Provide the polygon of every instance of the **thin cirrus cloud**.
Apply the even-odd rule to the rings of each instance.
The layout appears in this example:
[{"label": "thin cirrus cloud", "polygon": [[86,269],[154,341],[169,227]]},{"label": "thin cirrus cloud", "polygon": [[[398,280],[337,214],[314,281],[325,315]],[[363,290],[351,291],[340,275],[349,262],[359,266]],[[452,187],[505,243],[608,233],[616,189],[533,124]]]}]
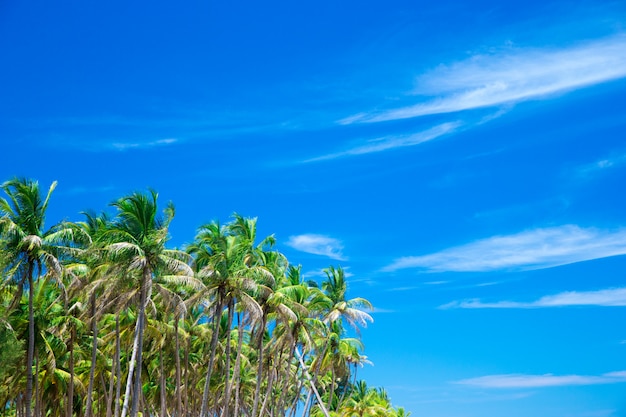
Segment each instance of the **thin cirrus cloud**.
[{"label": "thin cirrus cloud", "polygon": [[409,135],[387,136],[370,140],[346,150],[317,157],[305,160],[304,163],[324,161],[345,157],[355,156],[386,151],[398,148],[408,147],[418,145],[438,138],[447,134],[453,133],[458,130],[463,123],[457,121],[440,124],[426,130]]},{"label": "thin cirrus cloud", "polygon": [[577,306],[594,306],[613,307],[626,306],[626,288],[612,288],[594,291],[569,291],[542,297],[537,300],[529,302],[508,301],[490,302],[483,302],[477,299],[461,301],[455,301],[438,307],[441,309],[518,309],[543,308]]},{"label": "thin cirrus cloud", "polygon": [[626,371],[619,371],[596,375],[557,375],[549,374],[539,375],[513,374],[491,375],[455,381],[455,384],[463,385],[480,388],[492,388],[509,389],[514,388],[521,389],[551,387],[609,384],[626,382]]},{"label": "thin cirrus cloud", "polygon": [[626,154],[622,154],[620,155],[615,155],[608,158],[604,158],[591,163],[580,166],[576,171],[578,177],[585,178],[590,178],[599,172],[604,171],[608,169],[615,168],[622,166],[626,163]]},{"label": "thin cirrus cloud", "polygon": [[303,234],[301,235],[290,236],[286,244],[288,246],[299,251],[312,254],[324,256],[337,260],[346,260],[342,252],[344,247],[340,240],[328,236],[316,234]]},{"label": "thin cirrus cloud", "polygon": [[574,225],[564,225],[556,227],[535,229],[507,236],[495,236],[427,255],[401,257],[382,269],[387,272],[410,268],[418,268],[431,272],[480,272],[504,270],[523,270],[542,269],[584,261],[626,254],[626,229],[612,231],[593,228],[584,228]]},{"label": "thin cirrus cloud", "polygon": [[150,148],[164,146],[173,144],[177,142],[178,139],[170,138],[146,142],[136,142],[130,143],[116,142],[111,144],[112,148],[117,150],[122,151],[133,149]]},{"label": "thin cirrus cloud", "polygon": [[342,124],[387,121],[490,107],[543,98],[621,78],[626,77],[626,35],[619,34],[611,37],[585,42],[575,46],[558,49],[551,48],[537,49],[514,49],[490,55],[476,55],[466,60],[446,66],[442,65],[418,78],[417,82],[418,86],[414,92],[418,103],[409,106],[378,112],[367,112],[354,115],[339,121]]}]

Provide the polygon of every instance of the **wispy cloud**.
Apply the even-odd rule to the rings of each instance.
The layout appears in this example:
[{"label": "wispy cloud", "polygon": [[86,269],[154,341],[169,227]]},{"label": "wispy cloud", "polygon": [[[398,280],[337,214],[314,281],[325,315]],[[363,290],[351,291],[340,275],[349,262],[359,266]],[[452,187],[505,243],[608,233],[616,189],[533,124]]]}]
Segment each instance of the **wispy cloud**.
[{"label": "wispy cloud", "polygon": [[579,177],[588,178],[602,171],[620,166],[626,163],[626,154],[622,154],[620,155],[616,155],[598,160],[592,163],[586,164],[581,166],[577,168],[576,172]]},{"label": "wispy cloud", "polygon": [[[318,269],[316,270],[308,271],[302,274],[302,277],[306,279],[317,277],[326,277],[326,274],[324,269]],[[349,278],[354,276],[354,274],[348,271],[350,267],[345,267],[343,268],[344,272],[344,277]]]},{"label": "wispy cloud", "polygon": [[535,388],[564,386],[591,385],[621,383],[626,382],[626,371],[619,371],[602,374],[598,376],[582,375],[562,375],[562,376],[550,374],[538,375],[514,374],[491,375],[455,381],[454,383],[457,384],[481,388]]},{"label": "wispy cloud", "polygon": [[611,37],[590,41],[574,46],[557,49],[553,48],[535,49],[510,49],[489,55],[476,55],[464,61],[438,67],[418,78],[418,86],[415,92],[417,104],[380,112],[370,112],[358,114],[342,120],[339,123],[375,122],[402,119],[502,105],[542,98],[624,77],[626,76],[626,35],[619,34]]},{"label": "wispy cloud", "polygon": [[488,303],[476,299],[461,301],[456,301],[440,306],[439,309],[450,309],[454,308],[471,309],[483,309],[487,308],[496,309],[539,308],[577,306],[605,306],[609,307],[620,306],[626,306],[626,288],[613,288],[594,291],[570,291],[542,297],[537,300],[528,302],[510,301],[503,301]]},{"label": "wispy cloud", "polygon": [[385,267],[382,271],[392,271],[409,268],[419,268],[433,272],[455,271],[460,272],[474,271],[519,270],[542,269],[588,260],[626,254],[626,230],[609,231],[592,228],[582,228],[575,225],[566,225],[557,227],[536,229],[506,236],[495,236],[427,255],[402,257]]},{"label": "wispy cloud", "polygon": [[286,244],[287,245],[297,250],[302,252],[325,256],[337,260],[346,260],[342,252],[344,247],[341,241],[337,239],[328,236],[315,234],[301,234],[303,235],[290,236]]},{"label": "wispy cloud", "polygon": [[178,139],[170,138],[152,141],[144,142],[131,142],[133,143],[125,142],[115,142],[111,144],[111,147],[117,150],[123,151],[132,149],[149,148],[164,146],[173,144],[177,142]]},{"label": "wispy cloud", "polygon": [[387,136],[374,139],[368,140],[363,143],[346,150],[313,158],[302,161],[306,163],[322,161],[345,157],[361,155],[391,150],[394,149],[418,145],[457,131],[463,123],[457,121],[455,122],[449,122],[437,125],[424,131],[408,135]]}]

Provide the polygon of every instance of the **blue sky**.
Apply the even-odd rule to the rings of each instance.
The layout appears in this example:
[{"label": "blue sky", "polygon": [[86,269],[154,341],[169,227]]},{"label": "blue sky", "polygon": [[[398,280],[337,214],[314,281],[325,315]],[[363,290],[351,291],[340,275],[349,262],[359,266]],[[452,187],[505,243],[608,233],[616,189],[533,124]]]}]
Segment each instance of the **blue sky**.
[{"label": "blue sky", "polygon": [[180,246],[192,239],[199,224],[215,219],[225,222],[233,212],[259,217],[259,235],[276,234],[279,248],[312,279],[330,265],[342,265],[350,274],[350,295],[367,297],[375,306],[374,321],[363,334],[367,355],[374,364],[359,371],[370,385],[385,386],[394,402],[423,417],[626,417],[626,199],[623,192],[626,169],[626,5],[623,1],[475,2],[449,1],[240,2],[222,3],[195,0],[182,4],[155,2],[1,2],[0,9],[1,92],[0,97],[0,136],[3,150],[0,177],[28,176],[45,186],[58,179],[48,223],[62,219],[79,220],[82,209],[102,210],[114,199],[134,190],[157,189],[163,202],[173,200],[178,211],[172,226],[172,244]]}]

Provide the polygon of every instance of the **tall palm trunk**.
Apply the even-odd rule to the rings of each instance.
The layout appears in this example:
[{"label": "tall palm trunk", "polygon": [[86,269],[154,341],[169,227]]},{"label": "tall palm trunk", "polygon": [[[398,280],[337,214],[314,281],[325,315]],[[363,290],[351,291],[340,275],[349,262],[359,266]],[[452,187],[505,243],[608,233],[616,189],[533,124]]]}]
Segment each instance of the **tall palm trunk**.
[{"label": "tall palm trunk", "polygon": [[[279,398],[277,402],[277,408],[282,411],[282,415],[286,415],[286,402],[290,379],[290,373],[291,363],[294,356],[294,352],[296,347],[296,342],[295,338],[292,338],[292,343],[290,343],[289,355],[285,362],[285,371],[282,382],[282,389],[279,390],[281,393]],[[296,396],[299,396],[300,392],[296,392]]]},{"label": "tall palm trunk", "polygon": [[92,346],[91,365],[90,369],[88,390],[87,397],[85,416],[88,417],[92,417],[93,389],[96,364],[97,356],[97,334],[98,330],[97,326],[96,309],[96,298],[95,293],[92,293],[90,299],[91,307],[92,329]]},{"label": "tall palm trunk", "polygon": [[116,392],[115,396],[114,417],[120,417],[120,405],[121,385],[121,381],[122,377],[121,372],[121,346],[120,335],[119,316],[119,312],[116,316],[116,367],[115,371],[116,375]]},{"label": "tall palm trunk", "polygon": [[233,416],[239,416],[239,407],[240,385],[241,380],[240,376],[241,372],[241,361],[243,341],[244,331],[244,327],[242,319],[243,314],[238,312],[238,340],[237,353],[235,367],[233,373],[233,381],[235,388],[235,400]]},{"label": "tall palm trunk", "polygon": [[34,388],[35,404],[34,413],[35,417],[41,417],[41,397],[40,393],[39,374],[39,354],[37,351],[34,359],[35,363],[35,369]]},{"label": "tall palm trunk", "polygon": [[185,391],[183,408],[183,412],[182,416],[188,416],[190,408],[189,388],[189,354],[191,350],[191,338],[189,334],[188,338],[185,351],[185,362],[184,387]]},{"label": "tall palm trunk", "polygon": [[176,403],[175,408],[176,412],[176,416],[182,416],[182,398],[181,375],[180,352],[179,334],[178,329],[180,315],[178,313],[174,313],[176,314],[174,322],[175,342],[175,358],[176,386],[175,390],[176,394]]},{"label": "tall palm trunk", "polygon": [[264,353],[263,340],[267,318],[265,309],[263,312],[261,323],[259,329],[259,342],[257,347],[258,353],[258,359],[257,378],[255,391],[254,398],[252,417],[257,417],[257,413],[259,402],[260,393],[263,376],[263,360],[264,362],[263,353]]},{"label": "tall palm trunk", "polygon": [[213,332],[211,340],[211,349],[204,388],[200,416],[203,417],[208,417],[208,399],[210,382],[217,345],[223,306],[223,299],[220,291],[217,295],[218,299],[215,306],[215,310],[213,318]]},{"label": "tall palm trunk", "polygon": [[[319,393],[315,385],[315,377],[311,377],[302,358],[301,354],[296,349],[296,355],[298,358],[302,367],[302,369],[306,378],[309,382],[311,391],[314,393],[320,407],[323,413],[326,417],[330,417],[326,409]],[[305,403],[305,413],[307,407]],[[327,349],[325,349],[324,354],[326,353]],[[320,365],[317,370],[319,372]]]},{"label": "tall palm trunk", "polygon": [[[130,362],[128,366],[128,372],[125,391],[121,417],[125,417],[127,416],[130,403],[131,389],[132,385],[133,377],[135,371],[138,353],[140,349],[140,344],[141,322],[142,314],[138,314],[136,321],[135,328],[135,333],[134,337],[133,348]],[[135,402],[135,398],[133,398],[133,403]],[[141,295],[141,299],[143,299],[143,295]],[[140,308],[140,312],[144,309]],[[143,288],[141,291],[143,292]]]},{"label": "tall palm trunk", "polygon": [[73,413],[73,407],[74,385],[74,343],[76,335],[76,331],[74,323],[72,321],[71,325],[69,345],[68,347],[69,353],[69,373],[70,377],[68,385],[67,402],[67,409],[66,413],[67,417],[72,417]]},{"label": "tall palm trunk", "polygon": [[140,293],[140,303],[137,321],[139,327],[137,348],[137,356],[133,394],[133,399],[130,417],[137,417],[139,404],[140,395],[142,394],[141,376],[142,364],[143,338],[145,323],[145,309],[151,282],[151,272],[149,268],[145,268],[143,272],[142,283]]},{"label": "tall palm trunk", "polygon": [[33,383],[33,374],[32,369],[33,363],[35,339],[34,331],[34,321],[33,300],[34,296],[33,279],[33,273],[34,265],[33,261],[29,259],[28,266],[27,277],[29,284],[29,299],[28,303],[29,315],[28,332],[29,336],[27,353],[26,374],[27,383],[25,397],[25,408],[26,410],[25,417],[32,417],[32,405]]},{"label": "tall palm trunk", "polygon": [[225,384],[224,391],[223,408],[221,416],[226,417],[229,415],[229,406],[231,391],[230,379],[230,375],[231,333],[231,329],[233,320],[234,310],[234,299],[230,299],[228,306],[228,316],[227,333],[225,355],[225,369],[224,367]]}]

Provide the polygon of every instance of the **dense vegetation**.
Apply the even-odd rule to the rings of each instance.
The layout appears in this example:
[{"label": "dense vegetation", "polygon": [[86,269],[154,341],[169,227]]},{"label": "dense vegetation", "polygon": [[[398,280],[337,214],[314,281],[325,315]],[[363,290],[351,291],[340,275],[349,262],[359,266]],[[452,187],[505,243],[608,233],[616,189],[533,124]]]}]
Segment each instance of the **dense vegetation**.
[{"label": "dense vegetation", "polygon": [[357,378],[357,368],[367,362],[360,339],[349,337],[348,325],[356,329],[370,321],[370,303],[362,298],[346,299],[347,285],[342,267],[329,267],[321,285],[303,280],[299,267],[290,265],[284,255],[274,249],[274,237],[256,238],[256,220],[235,214],[227,225],[213,222],[200,226],[194,241],[181,250],[167,248],[168,228],[175,214],[172,204],[159,211],[156,192],[136,193],[114,200],[110,214],[84,213],[84,221],[77,223],[64,222],[45,229],[44,218],[55,184],[44,194],[36,181],[16,178],[1,184],[5,197],[0,199],[0,269],[0,415],[21,417],[66,416],[221,416],[408,416],[402,408],[394,408],[384,390],[371,388]]}]

